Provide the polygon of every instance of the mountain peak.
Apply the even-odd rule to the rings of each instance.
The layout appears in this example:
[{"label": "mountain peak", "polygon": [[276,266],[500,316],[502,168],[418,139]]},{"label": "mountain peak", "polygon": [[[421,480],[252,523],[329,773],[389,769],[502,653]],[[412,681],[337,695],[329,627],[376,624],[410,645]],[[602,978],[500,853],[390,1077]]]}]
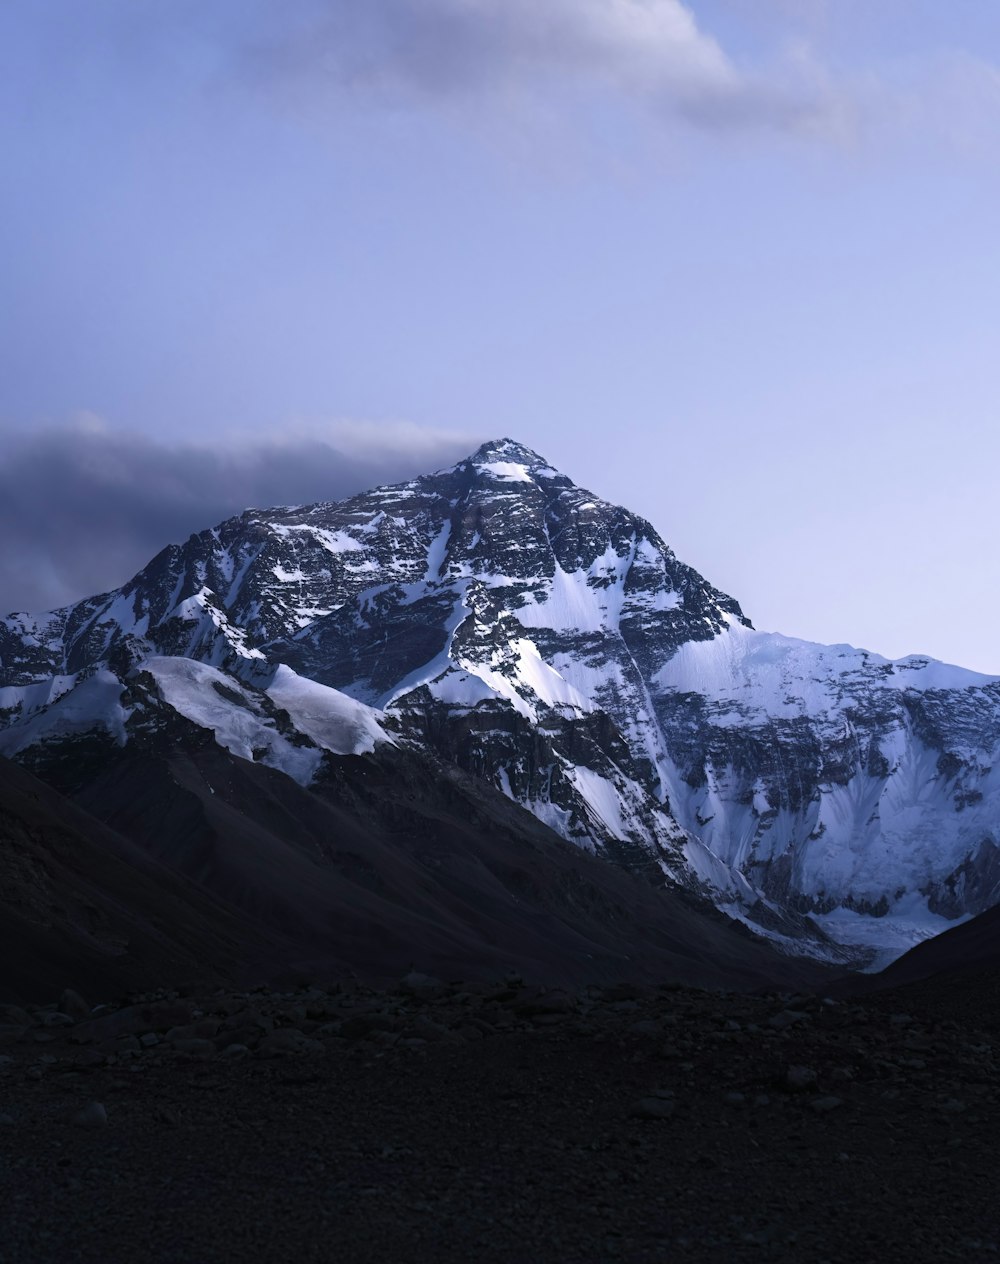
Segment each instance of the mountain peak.
[{"label": "mountain peak", "polygon": [[523,466],[527,471],[557,473],[546,460],[526,446],[510,438],[506,437],[488,441],[480,446],[468,459],[469,463],[478,466],[501,464]]}]

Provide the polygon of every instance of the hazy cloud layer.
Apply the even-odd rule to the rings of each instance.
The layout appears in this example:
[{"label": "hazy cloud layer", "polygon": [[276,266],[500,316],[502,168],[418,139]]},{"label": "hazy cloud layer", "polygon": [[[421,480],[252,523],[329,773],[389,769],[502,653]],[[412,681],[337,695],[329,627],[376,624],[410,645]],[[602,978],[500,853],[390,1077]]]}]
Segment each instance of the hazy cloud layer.
[{"label": "hazy cloud layer", "polygon": [[248,507],[336,500],[381,483],[397,481],[453,463],[473,450],[478,440],[408,426],[338,425],[329,432],[275,440],[252,438],[206,446],[166,445],[140,435],[112,431],[92,422],[15,439],[6,438],[0,468],[0,612],[47,609],[120,585],[164,547]]},{"label": "hazy cloud layer", "polygon": [[830,90],[817,66],[795,55],[761,73],[740,68],[714,38],[700,28],[692,8],[675,0],[434,0],[312,0],[256,26],[253,37],[239,41],[243,70],[267,80],[335,85],[393,100],[469,98],[493,93],[534,92],[559,79],[602,85],[655,112],[707,128],[769,127],[784,130],[841,129],[846,106]]}]

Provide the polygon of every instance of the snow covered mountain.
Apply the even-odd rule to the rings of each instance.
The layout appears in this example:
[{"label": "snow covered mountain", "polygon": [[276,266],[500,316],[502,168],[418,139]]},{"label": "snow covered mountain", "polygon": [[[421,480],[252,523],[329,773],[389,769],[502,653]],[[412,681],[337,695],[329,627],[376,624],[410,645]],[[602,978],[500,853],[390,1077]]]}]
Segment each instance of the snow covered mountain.
[{"label": "snow covered mountain", "polygon": [[306,785],[319,773],[326,753],[361,753],[389,744],[424,747],[497,787],[567,838],[632,868],[710,895],[717,905],[795,950],[842,958],[838,943],[893,957],[923,936],[1000,901],[1000,681],[916,657],[894,663],[848,646],[823,647],[753,630],[738,604],[679,561],[646,521],[579,488],[529,449],[500,439],[448,470],[332,504],[248,512],[165,550],[121,589],[42,616],[11,615],[0,624],[0,751],[39,769],[58,752],[125,744],[180,717],[208,730],[233,754],[279,768]]}]

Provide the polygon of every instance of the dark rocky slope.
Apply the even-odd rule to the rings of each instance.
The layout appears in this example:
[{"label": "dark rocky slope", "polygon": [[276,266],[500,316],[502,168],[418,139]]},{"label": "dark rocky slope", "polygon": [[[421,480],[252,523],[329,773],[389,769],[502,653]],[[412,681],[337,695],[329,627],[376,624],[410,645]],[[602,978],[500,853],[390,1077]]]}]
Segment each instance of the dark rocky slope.
[{"label": "dark rocky slope", "polygon": [[309,791],[272,769],[235,758],[193,728],[187,744],[118,751],[72,802],[7,762],[0,763],[3,958],[0,995],[9,999],[75,984],[105,994],[193,974],[242,981],[286,976],[391,978],[412,964],[456,977],[489,977],[512,969],[538,981],[573,983],[604,979],[677,980],[709,986],[801,985],[826,976],[825,968],[781,956],[711,909],[684,895],[656,890],[646,882],[568,844],[511,801],[453,768],[432,766],[420,753],[387,750],[378,756],[330,759],[322,779]]},{"label": "dark rocky slope", "polygon": [[161,977],[184,978],[195,972],[222,981],[275,956],[276,945],[266,929],[260,930],[182,876],[161,865],[144,850],[9,761],[0,759],[0,994],[3,1000],[34,999],[70,982],[102,996]]}]

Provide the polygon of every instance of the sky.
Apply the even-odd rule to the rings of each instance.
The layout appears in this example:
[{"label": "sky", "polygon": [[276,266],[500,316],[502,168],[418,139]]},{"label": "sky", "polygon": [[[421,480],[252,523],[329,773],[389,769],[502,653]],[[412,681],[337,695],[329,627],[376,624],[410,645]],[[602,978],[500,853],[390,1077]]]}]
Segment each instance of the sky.
[{"label": "sky", "polygon": [[1000,9],[977,0],[438,0],[175,0],[155,6],[125,0],[0,5],[0,610],[46,608],[121,583],[163,546],[246,506],[328,499],[452,463],[489,438],[513,436],[590,489],[647,517],[680,557],[739,600],[756,627],[828,643],[851,642],[895,658],[915,651],[1000,675],[1000,577],[995,510],[1000,451],[1000,287],[996,208],[1000,203]]}]

